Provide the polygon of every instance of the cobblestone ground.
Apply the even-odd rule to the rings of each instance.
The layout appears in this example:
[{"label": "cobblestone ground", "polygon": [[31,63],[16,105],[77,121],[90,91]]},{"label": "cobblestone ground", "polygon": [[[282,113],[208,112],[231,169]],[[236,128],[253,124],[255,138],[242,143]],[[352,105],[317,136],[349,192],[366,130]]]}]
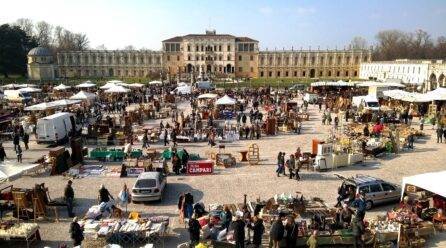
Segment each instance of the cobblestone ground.
[{"label": "cobblestone ground", "polygon": [[[179,194],[184,191],[191,191],[196,201],[202,201],[207,205],[213,203],[242,203],[245,193],[251,201],[257,198],[266,199],[271,197],[275,194],[301,192],[308,197],[320,197],[329,204],[334,204],[340,181],[332,174],[337,173],[349,176],[357,174],[365,174],[381,178],[400,185],[402,177],[428,172],[446,170],[446,144],[437,144],[431,136],[435,134],[430,126],[426,127],[427,138],[416,141],[414,151],[406,151],[399,154],[374,160],[367,160],[365,164],[340,169],[328,172],[315,172],[301,171],[302,181],[291,180],[282,176],[278,178],[275,174],[276,155],[281,151],[289,154],[295,151],[298,146],[304,151],[310,151],[312,138],[325,138],[331,128],[321,124],[319,111],[311,105],[309,109],[311,115],[310,120],[303,123],[303,134],[299,135],[291,134],[282,134],[275,136],[263,137],[259,140],[247,141],[243,140],[226,145],[226,151],[231,152],[239,158],[238,151],[247,149],[248,145],[254,142],[258,144],[260,149],[261,163],[256,166],[250,166],[246,164],[239,164],[234,168],[216,168],[214,175],[202,176],[169,176],[167,189],[163,202],[146,204],[129,204],[128,211],[138,211],[148,214],[161,214],[171,216],[171,229],[172,235],[166,239],[165,247],[175,247],[178,243],[188,240],[188,235],[177,220],[176,205]],[[91,205],[96,203],[97,193],[100,185],[104,183],[113,195],[117,195],[123,184],[132,186],[136,178],[115,178],[98,177],[78,179],[74,180],[76,203],[75,212],[81,217]],[[39,243],[37,247],[49,246],[56,247],[63,242],[71,245],[68,232],[70,220],[67,216],[65,211],[61,211],[62,220],[58,224],[51,221],[39,222],[43,242]],[[10,183],[16,187],[33,187],[35,183],[40,183],[44,182],[50,191],[51,197],[55,198],[62,197],[67,179],[60,176],[37,175],[39,176],[25,176]],[[30,150],[24,152],[24,162],[31,161],[37,157],[47,153],[49,148],[32,142]],[[183,145],[189,152],[198,153],[203,157],[209,148],[206,143],[195,143]],[[430,241],[428,247],[446,247],[445,234],[440,234]],[[392,206],[383,206],[372,210],[368,215],[382,214]],[[9,141],[6,145],[8,158],[14,157],[12,145]],[[1,188],[9,183],[2,183]],[[185,109],[186,104],[179,105]],[[153,147],[163,147],[158,144]]]}]

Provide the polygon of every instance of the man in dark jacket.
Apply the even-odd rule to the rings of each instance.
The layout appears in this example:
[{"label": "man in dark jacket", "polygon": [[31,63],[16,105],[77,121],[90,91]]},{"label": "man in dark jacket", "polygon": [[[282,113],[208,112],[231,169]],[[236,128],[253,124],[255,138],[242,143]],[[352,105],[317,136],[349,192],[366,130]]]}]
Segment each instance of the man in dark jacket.
[{"label": "man in dark jacket", "polygon": [[235,248],[244,248],[245,246],[245,223],[242,219],[243,215],[243,212],[239,211],[237,211],[236,214],[236,219],[235,221],[231,223],[231,227],[234,232]]},{"label": "man in dark jacket", "polygon": [[73,241],[74,242],[73,247],[78,246],[80,246],[84,238],[83,233],[83,231],[79,224],[77,222],[77,217],[74,217],[73,221],[70,226],[70,231],[71,237]]},{"label": "man in dark jacket", "polygon": [[73,217],[75,216],[73,212],[73,205],[74,195],[74,191],[72,187],[72,182],[73,181],[69,180],[65,188],[64,195],[67,206],[67,210],[69,217]]},{"label": "man in dark jacket", "polygon": [[297,225],[296,225],[293,217],[292,216],[288,216],[287,221],[287,225],[285,226],[286,234],[286,247],[289,248],[295,248],[296,246],[297,239],[298,233],[298,229]]},{"label": "man in dark jacket", "polygon": [[282,239],[283,239],[284,233],[284,227],[282,221],[283,216],[284,215],[280,214],[277,220],[275,220],[271,227],[270,234],[270,242],[272,246],[269,246],[275,248],[279,248],[279,244]]},{"label": "man in dark jacket", "polygon": [[3,162],[6,157],[6,155],[4,147],[3,148],[2,143],[0,143],[0,162]]},{"label": "man in dark jacket", "polygon": [[108,188],[107,190],[103,184],[101,184],[99,192],[98,200],[99,198],[99,203],[105,202],[106,203],[110,201],[110,198],[114,200],[113,196],[109,193]]},{"label": "man in dark jacket", "polygon": [[189,221],[189,226],[188,230],[190,235],[190,247],[194,247],[197,245],[198,245],[200,237],[200,231],[201,227],[198,221],[197,219],[196,221],[195,215],[192,215],[191,219]]},{"label": "man in dark jacket", "polygon": [[254,231],[252,243],[255,248],[257,248],[261,247],[262,242],[262,238],[265,228],[263,224],[263,220],[260,218],[256,216],[254,218],[254,222],[250,225],[247,227]]},{"label": "man in dark jacket", "polygon": [[28,150],[29,148],[28,144],[29,142],[29,134],[25,132],[23,135],[22,139],[24,143],[25,149]]},{"label": "man in dark jacket", "polygon": [[14,150],[16,150],[20,143],[20,137],[18,132],[17,132],[15,133],[14,134],[13,142],[14,146]]}]

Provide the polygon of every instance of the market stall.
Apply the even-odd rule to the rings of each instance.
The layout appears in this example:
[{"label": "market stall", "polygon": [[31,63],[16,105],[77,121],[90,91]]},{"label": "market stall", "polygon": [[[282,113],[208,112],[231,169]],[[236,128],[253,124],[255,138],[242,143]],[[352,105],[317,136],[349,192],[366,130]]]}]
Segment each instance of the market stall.
[{"label": "market stall", "polygon": [[17,223],[10,221],[0,221],[0,240],[3,240],[9,243],[13,243],[17,246],[16,242],[26,242],[26,247],[30,247],[31,244],[35,241],[40,241],[41,239],[39,231],[39,226],[35,223]]}]

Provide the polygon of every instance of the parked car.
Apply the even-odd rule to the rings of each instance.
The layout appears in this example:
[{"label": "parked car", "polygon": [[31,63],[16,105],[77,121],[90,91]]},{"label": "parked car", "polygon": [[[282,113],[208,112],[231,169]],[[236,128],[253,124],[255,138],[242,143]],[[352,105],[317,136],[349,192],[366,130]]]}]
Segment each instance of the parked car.
[{"label": "parked car", "polygon": [[202,90],[215,90],[215,87],[211,82],[207,81],[200,81],[196,82],[196,85],[195,85],[197,89]]},{"label": "parked car", "polygon": [[394,203],[399,201],[401,196],[401,187],[395,184],[374,177],[363,175],[356,175],[355,177],[351,177],[347,178],[338,174],[334,174],[343,181],[339,189],[338,193],[340,193],[340,199],[348,198],[348,193],[344,194],[351,188],[355,195],[361,193],[365,193],[366,206],[367,210],[371,209],[372,207],[377,205],[390,203]]},{"label": "parked car", "polygon": [[163,173],[159,172],[142,172],[138,177],[132,189],[132,194],[131,192],[133,202],[154,201],[162,201],[164,190],[167,185],[167,178]]},{"label": "parked car", "polygon": [[305,93],[304,98],[303,96],[303,100],[309,102],[307,103],[313,104],[317,103],[319,98],[317,94],[309,93]]}]

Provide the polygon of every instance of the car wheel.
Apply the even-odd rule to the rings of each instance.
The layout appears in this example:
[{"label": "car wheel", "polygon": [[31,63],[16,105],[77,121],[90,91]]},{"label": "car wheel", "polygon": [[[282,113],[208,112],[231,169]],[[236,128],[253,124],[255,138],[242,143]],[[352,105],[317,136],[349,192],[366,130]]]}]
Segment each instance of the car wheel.
[{"label": "car wheel", "polygon": [[373,202],[369,200],[370,201],[366,201],[366,210],[370,210],[373,206]]}]

